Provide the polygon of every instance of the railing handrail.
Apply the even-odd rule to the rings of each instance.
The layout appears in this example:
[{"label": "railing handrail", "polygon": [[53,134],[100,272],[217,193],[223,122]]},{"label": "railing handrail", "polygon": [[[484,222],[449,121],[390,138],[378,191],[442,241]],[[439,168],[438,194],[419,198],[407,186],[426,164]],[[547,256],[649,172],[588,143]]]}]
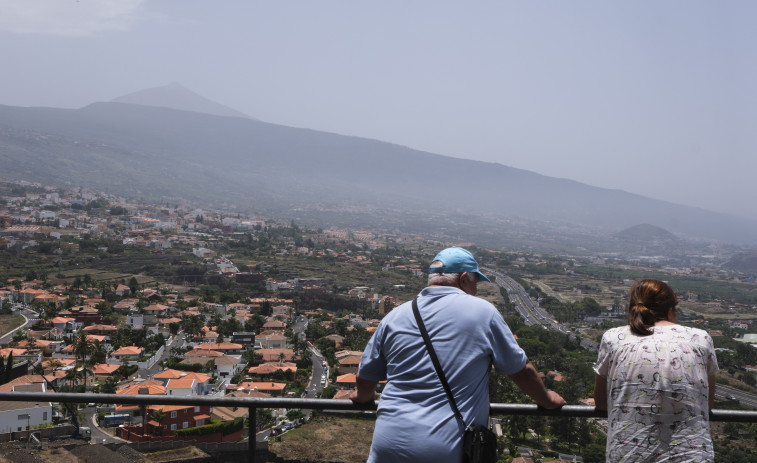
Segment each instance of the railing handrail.
[{"label": "railing handrail", "polygon": [[[357,405],[347,400],[296,398],[213,397],[195,396],[176,396],[133,394],[58,393],[50,392],[0,392],[0,401],[31,402],[53,402],[158,405],[203,405],[227,407],[308,409],[325,410],[376,410],[376,403]],[[517,404],[493,403],[489,407],[493,415],[549,416],[595,418],[607,418],[607,412],[599,410],[592,406],[580,405],[567,405],[559,409],[548,410],[533,404]],[[710,412],[710,421],[753,422],[757,423],[757,411],[715,409]]]},{"label": "railing handrail", "polygon": [[[0,392],[0,401],[33,402],[101,403],[114,404],[161,405],[202,405],[236,407],[248,407],[249,427],[250,431],[256,429],[256,408],[299,408],[325,410],[376,410],[376,403],[357,405],[348,400],[287,398],[217,397],[173,396],[138,394],[59,393],[52,392]],[[567,405],[557,410],[547,410],[532,404],[502,404],[494,403],[489,405],[493,415],[557,416],[562,417],[607,418],[607,413],[591,406]],[[757,411],[731,410],[713,410],[710,414],[711,421],[757,422]],[[254,432],[250,432],[248,439],[248,461],[252,463],[256,461],[256,441]]]}]

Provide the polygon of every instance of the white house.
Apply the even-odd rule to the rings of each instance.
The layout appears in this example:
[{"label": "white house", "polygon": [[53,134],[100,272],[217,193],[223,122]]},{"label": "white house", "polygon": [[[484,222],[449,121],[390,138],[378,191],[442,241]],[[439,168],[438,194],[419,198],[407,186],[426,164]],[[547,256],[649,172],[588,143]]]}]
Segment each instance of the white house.
[{"label": "white house", "polygon": [[[52,423],[52,416],[53,410],[52,403],[48,402],[0,402],[0,433],[5,433],[22,431],[33,427]],[[12,392],[45,392],[45,387],[44,383],[36,383],[32,384],[20,384],[12,386]]]},{"label": "white house", "polygon": [[194,378],[188,377],[181,377],[174,379],[169,379],[166,385],[166,394],[176,396],[192,396],[197,395],[197,390],[198,382]]},{"label": "white house", "polygon": [[131,326],[134,329],[141,329],[144,325],[144,315],[139,313],[131,313],[127,315],[127,325]]}]

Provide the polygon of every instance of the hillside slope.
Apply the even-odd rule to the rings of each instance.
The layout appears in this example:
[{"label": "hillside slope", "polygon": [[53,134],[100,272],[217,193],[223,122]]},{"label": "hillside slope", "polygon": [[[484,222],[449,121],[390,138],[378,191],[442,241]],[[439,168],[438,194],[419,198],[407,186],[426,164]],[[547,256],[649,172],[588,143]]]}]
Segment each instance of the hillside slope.
[{"label": "hillside slope", "polygon": [[78,110],[0,106],[0,159],[4,175],[56,185],[83,185],[129,196],[235,204],[240,210],[277,211],[338,209],[369,213],[376,208],[410,214],[475,214],[497,219],[508,218],[567,223],[616,231],[645,221],[679,235],[746,243],[757,243],[757,224],[746,220],[655,200],[617,190],[602,189],[496,164],[447,157],[379,141],[282,126],[238,117],[228,117],[123,103],[97,103]]}]

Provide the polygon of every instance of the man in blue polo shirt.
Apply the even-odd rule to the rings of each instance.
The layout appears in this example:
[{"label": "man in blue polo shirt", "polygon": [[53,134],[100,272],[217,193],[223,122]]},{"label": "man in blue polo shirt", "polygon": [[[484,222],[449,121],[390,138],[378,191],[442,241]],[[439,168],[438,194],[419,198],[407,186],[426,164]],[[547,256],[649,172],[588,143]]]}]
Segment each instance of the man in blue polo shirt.
[{"label": "man in blue polo shirt", "polygon": [[[441,251],[430,265],[428,286],[416,297],[420,313],[466,426],[488,424],[489,399],[488,380],[491,365],[498,373],[507,375],[540,406],[549,409],[559,408],[566,403],[556,392],[547,390],[499,312],[487,301],[476,297],[478,280],[489,281],[481,272],[472,254],[463,248],[451,247]],[[359,367],[356,390],[350,398],[357,403],[365,403],[375,399],[375,387],[378,381],[387,380],[378,407],[376,424],[368,462],[394,462],[431,463],[461,461],[463,427],[455,417],[446,394],[431,361],[413,314],[411,301],[391,311],[382,321],[366,347]]]}]

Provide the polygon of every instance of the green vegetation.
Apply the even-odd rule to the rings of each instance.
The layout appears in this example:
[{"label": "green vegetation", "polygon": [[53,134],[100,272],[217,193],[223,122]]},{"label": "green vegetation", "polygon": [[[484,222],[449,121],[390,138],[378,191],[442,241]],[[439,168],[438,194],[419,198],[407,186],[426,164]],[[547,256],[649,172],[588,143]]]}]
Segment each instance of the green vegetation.
[{"label": "green vegetation", "polygon": [[206,425],[183,429],[179,429],[174,432],[176,436],[183,437],[197,436],[217,433],[221,433],[224,435],[232,434],[243,429],[244,425],[244,418],[237,418],[232,421],[220,422],[222,421],[211,421],[211,423]]},{"label": "green vegetation", "polygon": [[684,294],[690,291],[697,293],[700,302],[723,301],[734,303],[753,305],[757,304],[757,286],[752,284],[720,280],[704,275],[679,276],[666,273],[658,269],[648,268],[624,269],[611,266],[583,265],[572,268],[577,275],[583,275],[607,281],[617,281],[628,280],[632,281],[643,278],[654,278],[666,281],[674,288],[678,294]]}]

